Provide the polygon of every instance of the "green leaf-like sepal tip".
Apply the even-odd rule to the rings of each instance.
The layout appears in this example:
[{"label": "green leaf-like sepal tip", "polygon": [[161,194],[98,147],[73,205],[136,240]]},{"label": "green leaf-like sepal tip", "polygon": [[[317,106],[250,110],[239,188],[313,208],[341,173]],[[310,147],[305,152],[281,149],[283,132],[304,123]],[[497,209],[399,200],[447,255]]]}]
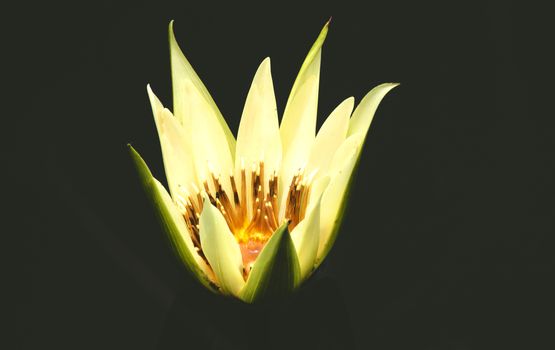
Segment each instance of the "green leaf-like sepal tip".
[{"label": "green leaf-like sepal tip", "polygon": [[152,204],[153,208],[163,230],[167,235],[172,246],[177,255],[182,261],[190,273],[202,284],[212,291],[217,293],[217,287],[210,281],[205,273],[200,268],[196,262],[182,235],[185,234],[179,229],[175,215],[172,215],[172,208],[168,205],[174,205],[165,201],[163,195],[156,184],[156,180],[152,175],[147,165],[135,149],[130,145],[128,145],[129,151],[140,179],[141,184],[149,200]]},{"label": "green leaf-like sepal tip", "polygon": [[240,298],[247,303],[276,298],[289,294],[297,287],[300,281],[300,266],[293,242],[288,229],[288,221],[280,226],[273,234],[259,255],[250,273],[246,284],[241,292]]}]

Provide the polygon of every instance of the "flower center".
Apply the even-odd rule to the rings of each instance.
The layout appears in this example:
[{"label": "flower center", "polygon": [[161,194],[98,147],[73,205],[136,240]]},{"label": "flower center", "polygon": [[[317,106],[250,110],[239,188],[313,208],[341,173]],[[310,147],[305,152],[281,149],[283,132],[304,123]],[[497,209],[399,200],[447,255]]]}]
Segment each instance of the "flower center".
[{"label": "flower center", "polygon": [[[248,171],[242,166],[237,182],[233,174],[229,178],[231,193],[227,193],[222,184],[220,176],[210,173],[210,184],[207,180],[203,181],[203,192],[196,186],[192,185],[194,194],[189,194],[181,187],[181,194],[177,196],[177,204],[189,229],[194,244],[199,254],[204,257],[202,251],[199,234],[199,220],[203,205],[202,192],[206,193],[211,203],[219,209],[240,246],[246,276],[260,252],[273,233],[280,225],[280,211],[278,198],[279,178],[275,172],[269,175],[266,181],[264,162],[260,162]],[[289,186],[286,199],[283,205],[283,219],[291,220],[288,227],[290,231],[304,218],[310,194],[310,187],[312,176],[305,176],[303,168],[298,170],[294,175]]]}]

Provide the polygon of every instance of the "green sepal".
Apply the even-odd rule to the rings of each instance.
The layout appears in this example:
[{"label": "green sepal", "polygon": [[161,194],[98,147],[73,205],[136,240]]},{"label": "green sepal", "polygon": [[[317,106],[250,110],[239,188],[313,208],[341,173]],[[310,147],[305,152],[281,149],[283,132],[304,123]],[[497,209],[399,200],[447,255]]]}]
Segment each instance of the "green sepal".
[{"label": "green sepal", "polygon": [[301,275],[300,270],[300,266],[294,245],[288,230],[289,221],[287,221],[274,232],[269,240],[256,260],[247,280],[246,284],[241,292],[240,298],[244,301],[248,303],[277,298],[281,297],[290,293],[299,285]]},{"label": "green sepal", "polygon": [[128,149],[138,174],[142,186],[146,194],[152,205],[156,215],[163,230],[167,235],[174,251],[178,257],[184,264],[187,270],[202,284],[212,291],[217,293],[217,288],[198,265],[183,239],[182,234],[173,219],[170,209],[166,205],[159,190],[156,185],[155,180],[146,163],[135,149],[128,143]]}]

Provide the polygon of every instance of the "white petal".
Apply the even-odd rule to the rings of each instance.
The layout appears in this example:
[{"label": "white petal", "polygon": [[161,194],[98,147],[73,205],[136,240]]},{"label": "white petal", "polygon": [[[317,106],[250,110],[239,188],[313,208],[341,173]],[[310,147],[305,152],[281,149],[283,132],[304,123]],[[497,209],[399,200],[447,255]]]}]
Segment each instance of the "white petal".
[{"label": "white petal", "polygon": [[365,138],[375,113],[382,99],[390,90],[399,85],[395,83],[384,83],[373,88],[361,101],[353,113],[350,123],[348,135],[359,133],[363,134],[363,139]]},{"label": "white petal", "polygon": [[202,249],[208,261],[218,280],[223,292],[238,295],[244,285],[242,257],[239,245],[226,223],[225,219],[219,210],[211,204],[209,200],[205,197],[203,209],[199,222],[200,237]]},{"label": "white petal", "polygon": [[[225,142],[228,148],[228,152],[233,156],[235,149],[235,140],[228,126],[211,96],[206,88],[184,55],[176,41],[173,29],[173,21],[171,21],[169,27],[170,49],[172,82],[174,106],[174,113],[188,134],[193,133],[192,124],[192,119],[199,119],[203,121],[211,119],[211,124],[223,134]],[[204,101],[202,109],[198,109],[191,106],[192,100],[190,94],[193,93]]]},{"label": "white petal", "polygon": [[193,269],[197,268],[204,272],[204,274],[208,276],[210,280],[214,282],[216,279],[212,270],[206,263],[204,259],[200,256],[195,248],[190,235],[191,234],[181,214],[172,200],[164,187],[157,179],[153,178],[156,188],[162,199],[165,206],[170,213],[173,221],[180,233],[180,237],[186,248],[190,253],[193,258],[196,265],[191,267]]},{"label": "white petal", "polygon": [[235,165],[236,171],[240,170],[242,163],[248,167],[252,164],[258,165],[259,161],[264,161],[265,169],[265,182],[266,184],[271,173],[280,169],[280,165],[282,153],[281,142],[279,130],[277,109],[272,79],[271,74],[270,59],[266,58],[259,67],[255,75],[245,103],[238,132]]},{"label": "white petal", "polygon": [[211,111],[206,102],[198,93],[195,87],[190,83],[184,85],[189,101],[190,108],[199,111],[203,111],[204,118],[192,118],[192,135],[191,135],[195,169],[197,173],[198,181],[207,181],[212,188],[213,184],[212,177],[212,173],[216,176],[221,176],[222,184],[227,193],[231,193],[231,187],[229,177],[233,171],[233,162],[232,155],[227,146],[227,142],[223,130],[219,128],[217,119],[209,116]]},{"label": "white petal", "polygon": [[308,174],[317,168],[319,176],[326,175],[331,159],[330,155],[334,153],[345,139],[349,125],[349,118],[353,110],[354,104],[354,98],[350,97],[337,106],[324,123],[320,129],[317,135],[311,151],[307,167]]},{"label": "white petal", "polygon": [[178,190],[180,186],[187,190],[192,183],[196,181],[192,152],[190,141],[183,129],[176,119],[169,110],[165,109],[148,84],[147,89],[160,140],[166,176],[171,194],[173,198],[177,198]]},{"label": "white petal", "polygon": [[295,227],[291,233],[291,236],[294,243],[299,261],[301,273],[301,280],[305,279],[313,270],[319,246],[320,232],[320,213],[321,195],[316,201],[316,203],[303,220]]},{"label": "white petal", "polygon": [[317,258],[317,262],[322,260],[329,250],[330,239],[335,237],[336,230],[341,219],[343,201],[346,200],[345,195],[348,188],[352,173],[356,164],[358,148],[351,148],[349,154],[333,178],[332,177],[329,184],[322,196],[320,228],[320,238]]}]

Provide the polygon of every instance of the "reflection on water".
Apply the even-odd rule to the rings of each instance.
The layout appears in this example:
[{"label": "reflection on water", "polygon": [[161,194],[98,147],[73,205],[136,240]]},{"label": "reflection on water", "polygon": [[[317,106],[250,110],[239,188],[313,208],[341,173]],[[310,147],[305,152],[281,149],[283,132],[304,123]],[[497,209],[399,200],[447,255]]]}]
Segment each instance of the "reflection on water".
[{"label": "reflection on water", "polygon": [[158,349],[315,349],[354,349],[354,345],[350,321],[341,292],[333,278],[316,274],[311,280],[306,282],[296,294],[286,299],[267,303],[262,305],[248,305],[238,301],[212,294],[202,288],[188,288],[179,291],[174,302],[169,311],[160,336]]}]

